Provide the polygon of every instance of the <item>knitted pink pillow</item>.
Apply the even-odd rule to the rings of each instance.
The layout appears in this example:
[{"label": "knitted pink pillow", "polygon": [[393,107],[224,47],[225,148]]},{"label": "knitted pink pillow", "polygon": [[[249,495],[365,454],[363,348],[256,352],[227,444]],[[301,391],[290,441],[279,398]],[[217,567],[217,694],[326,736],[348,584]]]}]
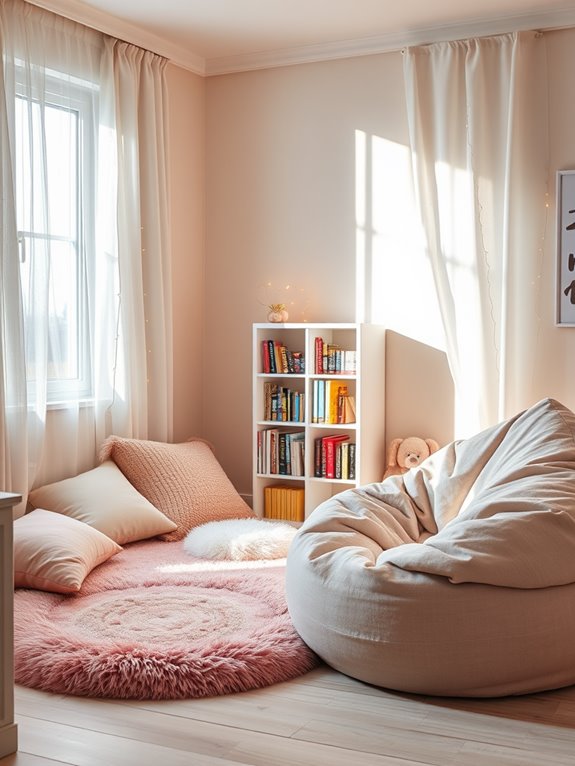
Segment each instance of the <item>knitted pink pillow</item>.
[{"label": "knitted pink pillow", "polygon": [[99,460],[112,459],[132,485],[153,505],[177,525],[177,530],[159,536],[164,541],[182,540],[192,528],[210,521],[238,518],[251,518],[255,515],[238,493],[221,467],[207,442],[197,439],[178,444],[172,444],[111,436],[103,442]]}]

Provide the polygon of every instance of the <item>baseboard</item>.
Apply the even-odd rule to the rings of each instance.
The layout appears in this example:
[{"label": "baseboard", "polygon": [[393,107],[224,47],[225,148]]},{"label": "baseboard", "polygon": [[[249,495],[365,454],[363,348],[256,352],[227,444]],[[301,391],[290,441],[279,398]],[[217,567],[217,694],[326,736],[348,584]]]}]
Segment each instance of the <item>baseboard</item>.
[{"label": "baseboard", "polygon": [[253,509],[253,494],[251,494],[239,493],[242,498],[249,506],[249,507]]}]

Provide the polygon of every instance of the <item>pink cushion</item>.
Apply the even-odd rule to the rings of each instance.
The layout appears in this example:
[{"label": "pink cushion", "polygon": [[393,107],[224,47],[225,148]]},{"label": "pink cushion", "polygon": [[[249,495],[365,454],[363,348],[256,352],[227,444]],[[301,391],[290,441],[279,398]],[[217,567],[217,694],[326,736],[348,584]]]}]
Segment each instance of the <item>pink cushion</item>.
[{"label": "pink cushion", "polygon": [[14,587],[30,588],[58,593],[73,593],[79,590],[85,578],[94,568],[122,550],[118,544],[96,529],[82,522],[64,515],[41,509],[37,509],[14,521]]},{"label": "pink cushion", "polygon": [[103,443],[100,458],[113,460],[133,486],[157,508],[177,525],[177,530],[161,536],[164,541],[182,540],[191,528],[211,521],[236,518],[251,518],[255,515],[235,489],[214,455],[211,448],[205,441],[197,439],[178,444],[171,444],[111,436]]}]

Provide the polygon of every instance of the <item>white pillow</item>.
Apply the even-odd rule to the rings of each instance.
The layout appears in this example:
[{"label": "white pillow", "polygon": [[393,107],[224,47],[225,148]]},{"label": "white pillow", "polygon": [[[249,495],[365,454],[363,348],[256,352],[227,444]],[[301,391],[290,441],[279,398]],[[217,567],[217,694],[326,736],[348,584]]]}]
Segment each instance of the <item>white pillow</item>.
[{"label": "white pillow", "polygon": [[29,503],[34,508],[41,508],[65,515],[86,523],[109,537],[120,545],[174,531],[178,526],[155,507],[142,495],[136,490],[112,460],[108,460],[97,467],[74,477],[47,485],[34,490],[29,494]]}]

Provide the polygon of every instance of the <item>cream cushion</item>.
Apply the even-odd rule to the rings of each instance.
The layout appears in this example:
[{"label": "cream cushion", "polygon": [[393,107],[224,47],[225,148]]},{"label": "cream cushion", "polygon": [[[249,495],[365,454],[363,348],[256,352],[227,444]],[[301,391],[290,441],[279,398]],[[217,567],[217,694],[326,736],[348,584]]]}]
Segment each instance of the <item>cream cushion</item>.
[{"label": "cream cushion", "polygon": [[202,439],[194,439],[184,443],[175,444],[110,436],[101,447],[101,459],[112,459],[138,491],[177,525],[177,529],[161,536],[164,541],[182,540],[193,527],[212,521],[241,518],[254,518],[254,513],[237,492],[217,460],[209,444]]},{"label": "cream cushion", "polygon": [[176,524],[165,516],[134,488],[114,463],[109,459],[93,469],[71,478],[43,486],[32,491],[29,496],[29,504],[34,508],[41,508],[65,515],[90,525],[121,545],[131,542],[156,536],[176,529]]},{"label": "cream cushion", "polygon": [[341,493],[319,506],[304,524],[291,546],[287,562],[287,599],[292,621],[304,640],[329,664],[349,675],[380,686],[416,693],[467,696],[493,696],[534,692],[575,684],[575,415],[558,402],[546,399],[520,414],[469,439],[450,444],[401,477]]},{"label": "cream cushion", "polygon": [[16,587],[30,588],[58,593],[73,593],[79,590],[85,578],[94,568],[122,550],[118,544],[97,530],[72,518],[42,509],[37,509],[14,521],[14,583]]}]

